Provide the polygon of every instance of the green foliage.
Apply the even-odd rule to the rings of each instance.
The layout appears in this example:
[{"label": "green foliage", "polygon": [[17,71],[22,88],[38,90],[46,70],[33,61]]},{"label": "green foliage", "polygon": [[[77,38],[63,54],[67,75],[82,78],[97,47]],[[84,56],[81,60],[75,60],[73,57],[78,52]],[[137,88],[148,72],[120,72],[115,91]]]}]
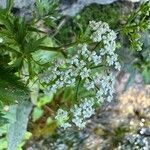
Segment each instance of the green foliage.
[{"label": "green foliage", "polygon": [[24,85],[20,80],[19,82],[19,78],[12,73],[9,69],[5,69],[1,67],[0,68],[0,101],[2,105],[9,105],[13,103],[20,103],[20,102],[29,100],[29,91]]},{"label": "green foliage", "polygon": [[[143,43],[142,50],[143,51],[132,51],[129,49],[125,51],[123,49],[126,49],[123,47],[122,51],[121,49],[122,54],[119,55],[122,55],[123,53],[123,58],[122,59],[124,63],[124,68],[125,72],[129,72],[130,74],[130,76],[126,86],[127,87],[128,87],[133,83],[136,73],[140,73],[143,78],[143,80],[145,84],[149,84],[150,82],[150,51],[150,42],[149,34],[150,34],[149,30],[141,34],[141,37],[140,42]],[[128,88],[124,88],[126,89]]]},{"label": "green foliage", "polygon": [[32,104],[30,102],[24,101],[26,102],[23,102],[17,105],[11,106],[10,111],[11,112],[15,112],[14,114],[15,116],[13,117],[17,119],[9,125],[8,136],[7,134],[8,138],[8,150],[16,150],[17,145],[21,142],[23,138],[27,128],[28,118],[28,117],[30,113],[32,108]]},{"label": "green foliage", "polygon": [[97,21],[102,20],[100,21],[106,22],[110,25],[112,29],[115,29],[119,27],[118,25],[122,14],[121,9],[123,6],[123,4],[121,3],[112,3],[114,4],[105,5],[107,6],[103,5],[93,4],[84,8],[75,18],[77,22],[81,22],[80,23],[83,27],[83,29],[85,29],[87,25],[89,22],[89,21],[93,20]]},{"label": "green foliage", "polygon": [[5,124],[9,122],[6,120],[8,119],[4,118],[4,115],[1,111],[0,114],[0,127]]},{"label": "green foliage", "polygon": [[133,50],[137,50],[138,51],[142,50],[142,43],[140,42],[141,34],[139,33],[146,31],[148,29],[150,29],[150,2],[148,1],[146,2],[141,4],[140,7],[138,7],[136,11],[134,11],[128,16],[127,21],[124,28],[123,27],[122,33],[126,35],[128,38],[130,42],[131,47]]},{"label": "green foliage", "polygon": [[47,26],[51,28],[51,27],[54,28],[55,28],[57,24],[56,23],[56,19],[61,15],[59,14],[58,13],[58,8],[59,0],[50,0],[52,1],[46,0],[35,0],[36,8],[36,17],[39,19],[37,19],[38,21],[42,20],[43,23]]},{"label": "green foliage", "polygon": [[134,67],[135,65],[135,67],[141,74],[142,75],[145,82],[145,83],[149,84],[150,82],[150,40],[149,36],[150,32],[148,30],[146,33],[145,31],[142,35],[141,41],[143,44],[143,48],[142,46],[143,50],[141,52],[135,55],[136,59]]},{"label": "green foliage", "polygon": [[[26,131],[28,121],[28,117],[32,107],[31,103],[26,100],[29,100],[29,92],[27,89],[19,79],[14,73],[17,72],[17,74],[21,72],[26,62],[28,67],[29,79],[31,79],[34,77],[32,64],[33,62],[31,53],[41,49],[45,49],[49,51],[54,51],[59,50],[59,48],[47,47],[42,45],[46,37],[44,33],[38,29],[34,28],[34,24],[28,24],[24,18],[20,18],[12,16],[12,14],[9,14],[11,7],[12,3],[9,3],[12,1],[8,1],[8,10],[1,11],[0,18],[0,37],[2,37],[3,41],[0,45],[0,53],[5,53],[7,57],[11,56],[10,60],[5,62],[2,61],[1,65],[3,65],[0,69],[0,100],[3,106],[8,105],[15,103],[20,103],[10,107],[10,113],[12,112],[13,116],[11,117],[15,120],[9,124],[9,129],[7,134],[8,140],[8,150],[15,150],[20,142],[21,142]],[[42,18],[44,14],[45,8],[40,9],[40,3],[38,6],[41,11]],[[6,123],[6,118],[5,120],[1,114],[1,124]],[[46,15],[52,13],[52,10],[48,11]],[[4,69],[4,66],[8,68],[9,69]],[[36,115],[33,119],[37,119]],[[8,65],[9,62],[12,65]],[[48,19],[50,18],[45,18]],[[3,58],[3,54],[2,57]]]},{"label": "green foliage", "polygon": [[41,118],[44,113],[43,107],[47,104],[51,102],[53,99],[53,95],[49,95],[47,96],[43,96],[39,97],[38,101],[37,99],[36,105],[33,110],[32,114],[32,118],[33,122],[34,122],[40,118],[40,116]]},{"label": "green foliage", "polygon": [[43,114],[43,110],[41,108],[37,107],[36,106],[33,110],[32,115],[33,122],[34,122],[40,118],[40,116],[41,118]]},{"label": "green foliage", "polygon": [[119,126],[119,127],[115,129],[114,134],[114,136],[112,140],[114,141],[112,141],[114,146],[117,146],[119,142],[121,142],[127,132],[129,132],[129,129],[127,127],[123,126]]},{"label": "green foliage", "polygon": [[[47,70],[51,62],[56,58],[63,57],[65,58],[69,55],[74,52],[74,48],[78,43],[89,42],[89,38],[87,38],[87,32],[89,35],[87,24],[92,20],[98,21],[100,20],[108,23],[111,27],[117,31],[120,39],[127,38],[126,47],[128,42],[133,50],[139,50],[143,47],[143,51],[130,51],[123,48],[123,51],[118,52],[122,57],[121,59],[123,63],[128,62],[124,66],[131,74],[131,75],[126,85],[125,90],[133,83],[136,72],[140,72],[146,83],[150,83],[150,55],[149,35],[140,41],[143,36],[142,32],[148,30],[150,26],[149,22],[150,16],[150,3],[148,2],[141,4],[136,11],[134,11],[126,18],[125,23],[121,25],[120,20],[122,17],[122,12],[121,12],[123,5],[117,2],[106,6],[93,4],[85,8],[76,16],[72,18],[67,17],[63,17],[58,12],[58,0],[53,0],[50,2],[47,0],[36,0],[36,9],[33,13],[33,17],[31,21],[27,22],[24,17],[17,17],[10,13],[13,4],[13,0],[7,0],[7,5],[6,9],[0,9],[0,88],[0,127],[9,123],[9,130],[7,134],[8,140],[8,150],[15,150],[22,140],[27,128],[29,114],[30,114],[32,107],[29,96],[30,92],[28,88],[30,82],[33,84],[37,84],[40,71]],[[83,83],[79,81],[75,87],[75,88],[70,87],[64,88],[55,95],[50,95],[47,97],[42,93],[37,102],[33,110],[32,117],[33,121],[37,121],[44,113],[43,107],[55,100],[54,104],[52,104],[53,110],[56,111],[59,105],[70,107],[75,103],[79,103],[77,99],[82,99],[82,97],[91,97],[94,91],[85,92],[85,88],[82,88]],[[125,131],[123,128],[118,128],[115,134],[118,138],[122,138]],[[0,143],[3,142],[4,146],[0,144],[0,147],[7,147],[6,139],[1,139]],[[10,110],[8,113],[4,111],[4,106],[6,106],[9,105]],[[47,30],[39,29],[38,23],[42,23],[42,27]],[[25,80],[26,86],[22,81],[24,72],[25,74]],[[43,93],[43,86],[41,83],[39,91]],[[48,121],[47,117],[47,122],[54,122],[50,115]],[[95,47],[95,43],[90,44],[90,48]],[[126,56],[121,55],[121,53],[126,50]],[[59,125],[65,120],[60,120]],[[123,45],[121,39],[119,44]],[[104,71],[101,67],[102,73]],[[36,96],[38,97],[38,91]]]},{"label": "green foliage", "polygon": [[109,5],[105,5],[91,4],[91,5],[86,7],[74,17],[72,18],[68,17],[60,19],[59,22],[60,27],[59,30],[55,36],[57,40],[62,43],[68,43],[70,42],[76,38],[83,32],[87,29],[87,25],[89,24],[89,21],[93,20],[97,21],[102,20],[100,21],[106,22],[110,25],[112,29],[116,29],[118,28],[120,23],[119,24],[122,15],[121,8],[123,8],[124,7],[122,3],[117,2]]}]

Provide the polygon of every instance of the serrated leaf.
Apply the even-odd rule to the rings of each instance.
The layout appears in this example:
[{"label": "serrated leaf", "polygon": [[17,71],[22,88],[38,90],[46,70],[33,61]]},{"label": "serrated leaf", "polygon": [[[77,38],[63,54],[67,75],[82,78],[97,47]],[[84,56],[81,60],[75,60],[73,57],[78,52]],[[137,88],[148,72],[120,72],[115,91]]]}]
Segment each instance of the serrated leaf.
[{"label": "serrated leaf", "polygon": [[7,138],[8,136],[8,150],[16,150],[16,149],[18,145],[19,144],[20,144],[23,138],[27,128],[28,118],[28,117],[30,113],[32,108],[32,104],[28,101],[24,101],[26,102],[23,102],[17,105],[13,105],[10,109],[10,111],[14,111],[15,109],[15,116],[13,117],[17,117],[16,118],[15,122],[11,123],[9,126],[8,133]]},{"label": "serrated leaf", "polygon": [[13,28],[12,20],[6,16],[6,15],[5,11],[3,14],[0,14],[0,24],[4,25],[7,30],[11,32],[12,32]]},{"label": "serrated leaf", "polygon": [[19,103],[23,101],[25,101],[29,99],[29,92],[28,90],[20,80],[19,82],[19,78],[14,75],[9,69],[5,69],[1,67],[0,68],[0,101],[2,105],[8,105],[14,103]]},{"label": "serrated leaf", "polygon": [[31,39],[27,45],[26,46],[26,50],[30,52],[30,53],[33,52],[34,52],[40,49],[39,47],[42,43],[43,45],[43,43],[46,38],[46,36],[43,37],[36,40],[35,39]]},{"label": "serrated leaf", "polygon": [[20,45],[21,43],[23,47],[24,44],[26,35],[27,35],[27,25],[24,18],[16,18],[14,19],[13,28],[13,33],[15,37],[15,39]]}]

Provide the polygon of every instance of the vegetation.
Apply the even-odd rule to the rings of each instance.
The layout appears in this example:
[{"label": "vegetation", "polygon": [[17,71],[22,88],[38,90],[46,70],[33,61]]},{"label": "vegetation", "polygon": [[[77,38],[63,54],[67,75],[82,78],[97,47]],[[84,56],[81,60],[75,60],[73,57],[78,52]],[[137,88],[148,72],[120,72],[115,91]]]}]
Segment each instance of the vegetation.
[{"label": "vegetation", "polygon": [[[22,149],[23,146],[30,137],[35,138],[56,133],[56,128],[61,127],[66,130],[69,128],[80,130],[84,129],[90,117],[95,114],[97,109],[101,107],[105,102],[109,102],[113,100],[115,91],[114,89],[116,72],[122,71],[130,72],[130,77],[126,85],[125,90],[132,84],[136,71],[142,74],[145,83],[150,83],[150,64],[149,41],[150,17],[150,1],[143,2],[126,17],[121,12],[122,3],[116,3],[104,6],[94,4],[84,9],[76,16],[72,18],[65,17],[58,13],[58,1],[51,1],[51,6],[48,1],[40,0],[35,1],[36,6],[31,20],[27,21],[25,17],[16,16],[11,12],[13,5],[13,0],[7,0],[7,8],[0,8],[0,136],[0,149],[6,149],[11,150]],[[124,139],[124,135],[127,130],[119,127],[112,134],[116,137],[112,140],[115,147],[122,143],[119,139]],[[57,147],[59,142],[55,141],[54,147]],[[140,145],[144,146],[145,143]]]}]

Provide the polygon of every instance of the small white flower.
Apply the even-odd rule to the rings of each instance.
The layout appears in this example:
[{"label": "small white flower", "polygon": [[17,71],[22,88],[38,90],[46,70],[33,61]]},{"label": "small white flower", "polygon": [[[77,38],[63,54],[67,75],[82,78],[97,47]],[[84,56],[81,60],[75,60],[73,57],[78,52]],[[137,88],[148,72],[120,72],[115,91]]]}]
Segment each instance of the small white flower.
[{"label": "small white flower", "polygon": [[81,70],[80,75],[82,79],[89,77],[90,69],[88,69],[85,67]]},{"label": "small white flower", "polygon": [[88,91],[95,88],[94,82],[92,81],[88,81],[90,80],[86,79],[84,85],[84,86]]},{"label": "small white flower", "polygon": [[144,125],[144,123],[142,122],[140,122],[140,126],[143,127]]},{"label": "small white flower", "polygon": [[142,117],[141,122],[143,122],[144,124],[145,120],[144,117],[143,119]]},{"label": "small white flower", "polygon": [[77,126],[80,128],[84,128],[86,124],[86,119],[90,118],[94,113],[95,109],[93,108],[94,102],[94,100],[93,99],[89,99],[89,100],[85,98],[84,101],[85,102],[82,102],[79,106],[75,105],[74,108],[71,109],[72,114],[73,112],[73,117],[72,122]]},{"label": "small white flower", "polygon": [[63,128],[66,129],[71,127],[71,123],[70,125],[67,121],[67,123],[64,123],[59,126]]},{"label": "small white flower", "polygon": [[108,55],[106,59],[109,66],[110,66],[114,64],[114,60],[113,57],[109,56]]},{"label": "small white flower", "polygon": [[58,109],[57,114],[55,117],[56,120],[59,125],[65,129],[71,127],[71,123],[70,125],[68,122],[65,122],[69,119],[68,114],[68,112],[62,109]]},{"label": "small white flower", "polygon": [[55,118],[56,120],[63,119],[64,118],[65,120],[67,116],[68,118],[68,112],[62,109],[58,109],[57,114]]},{"label": "small white flower", "polygon": [[119,62],[115,62],[115,69],[119,70],[120,72],[121,66]]},{"label": "small white flower", "polygon": [[147,129],[143,128],[140,130],[140,134],[144,134],[146,130]]},{"label": "small white flower", "polygon": [[91,59],[94,63],[96,65],[100,64],[102,61],[102,57],[97,55],[94,51],[91,55]]},{"label": "small white flower", "polygon": [[102,90],[98,90],[100,91],[97,91],[96,96],[97,99],[99,99],[103,96],[104,92]]},{"label": "small white flower", "polygon": [[113,98],[114,97],[109,95],[107,98],[107,101],[110,102],[112,101]]}]

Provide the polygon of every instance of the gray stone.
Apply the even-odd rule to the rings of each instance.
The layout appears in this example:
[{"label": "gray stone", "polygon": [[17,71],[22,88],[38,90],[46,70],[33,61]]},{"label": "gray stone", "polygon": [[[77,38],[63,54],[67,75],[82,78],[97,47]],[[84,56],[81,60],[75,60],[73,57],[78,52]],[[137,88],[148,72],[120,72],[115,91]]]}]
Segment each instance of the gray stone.
[{"label": "gray stone", "polygon": [[6,0],[0,0],[0,7],[5,8],[6,6]]},{"label": "gray stone", "polygon": [[62,4],[61,6],[62,12],[63,15],[72,16],[76,15],[78,12],[86,6],[87,6],[93,3],[102,4],[109,4],[116,1],[117,0],[78,0],[78,1],[70,6]]},{"label": "gray stone", "polygon": [[[76,15],[78,12],[86,6],[87,6],[93,3],[102,4],[109,4],[118,0],[60,0],[60,8],[63,15],[72,16]],[[28,18],[29,17],[30,19],[32,11],[34,10],[34,6],[35,0],[14,0],[14,7],[19,9],[20,11],[19,15],[22,16],[24,16]],[[5,8],[6,6],[6,0],[0,0],[0,7],[1,7]],[[127,1],[136,2],[141,0],[125,0]]]},{"label": "gray stone", "polygon": [[34,4],[35,0],[14,0],[14,7],[21,8],[19,9],[25,8],[29,8]]}]

